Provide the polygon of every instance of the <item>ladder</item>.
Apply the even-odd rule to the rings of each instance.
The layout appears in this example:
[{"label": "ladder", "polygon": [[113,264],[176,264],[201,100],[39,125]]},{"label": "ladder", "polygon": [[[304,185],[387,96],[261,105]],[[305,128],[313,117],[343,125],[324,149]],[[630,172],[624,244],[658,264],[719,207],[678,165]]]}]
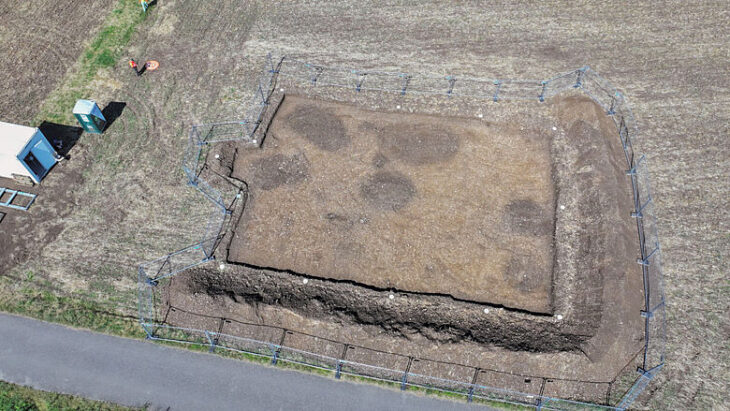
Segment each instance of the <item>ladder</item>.
[{"label": "ladder", "polygon": [[[0,187],[0,206],[2,206],[25,211],[29,208],[34,201],[37,195],[16,190]],[[20,199],[25,198],[25,202]],[[4,200],[5,197],[8,200]]]}]

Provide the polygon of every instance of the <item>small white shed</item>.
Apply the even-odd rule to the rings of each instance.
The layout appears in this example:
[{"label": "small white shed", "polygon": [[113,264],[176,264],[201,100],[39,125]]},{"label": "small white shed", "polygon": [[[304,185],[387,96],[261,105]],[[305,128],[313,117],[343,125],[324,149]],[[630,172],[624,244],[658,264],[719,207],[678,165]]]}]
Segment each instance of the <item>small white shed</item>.
[{"label": "small white shed", "polygon": [[59,157],[54,148],[39,129],[10,123],[0,122],[0,177],[14,178],[18,176],[30,177],[34,182],[39,183],[57,161]]}]

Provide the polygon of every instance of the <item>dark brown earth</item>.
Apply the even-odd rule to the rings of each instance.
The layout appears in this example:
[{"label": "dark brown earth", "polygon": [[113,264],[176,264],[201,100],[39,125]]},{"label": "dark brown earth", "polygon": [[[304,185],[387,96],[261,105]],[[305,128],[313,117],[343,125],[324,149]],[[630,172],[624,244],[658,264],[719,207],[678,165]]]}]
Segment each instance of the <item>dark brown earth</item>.
[{"label": "dark brown earth", "polygon": [[[230,249],[230,261],[333,279],[346,280],[373,287],[452,296],[462,300],[492,303],[529,311],[550,313],[553,250],[554,202],[548,134],[542,135],[548,142],[529,136],[540,132],[528,127],[523,131],[510,124],[487,124],[467,119],[365,111],[354,106],[331,103],[288,95],[278,108],[260,149],[238,149],[232,175],[248,184],[250,197]],[[508,269],[515,254],[536,261],[530,272]],[[306,123],[304,114],[312,115],[312,125]],[[529,287],[521,286],[529,275]]]},{"label": "dark brown earth", "polygon": [[298,155],[287,157],[281,154],[276,154],[269,157],[262,158],[250,165],[251,166],[254,177],[250,182],[255,186],[267,191],[275,189],[283,185],[287,185],[296,184],[302,181],[307,177],[308,169],[307,161],[305,157]]},{"label": "dark brown earth", "polygon": [[[253,338],[283,340],[294,347],[333,356],[335,342],[358,348],[346,356],[382,366],[399,367],[398,358],[414,357],[433,375],[444,375],[469,383],[474,374],[481,383],[506,387],[504,373],[523,376],[509,388],[537,393],[542,380],[556,396],[603,402],[614,384],[614,379],[641,347],[641,320],[636,314],[642,303],[639,269],[632,261],[635,226],[630,218],[631,196],[622,161],[623,154],[610,119],[591,101],[583,97],[567,97],[553,101],[540,115],[545,134],[555,134],[552,146],[548,145],[556,188],[555,221],[545,218],[550,209],[533,201],[517,200],[506,202],[494,225],[519,238],[548,235],[556,240],[551,287],[552,316],[457,300],[447,295],[388,290],[357,283],[319,278],[310,272],[284,271],[226,264],[224,271],[201,269],[176,278],[166,290],[167,321],[171,324],[214,328],[219,320],[223,331]],[[530,255],[515,254],[506,262],[505,275],[515,293],[528,293],[542,286],[531,273],[546,267]],[[384,172],[399,160],[374,139],[376,150],[362,162],[373,170],[365,175],[364,184],[383,192],[405,181]],[[273,147],[288,153],[279,159],[292,159],[294,151],[283,150],[284,140],[275,123],[259,152],[237,151],[234,170],[250,170],[241,164],[259,164],[257,159],[273,157],[266,151]],[[338,243],[334,250],[340,257],[334,267],[363,255],[363,245],[355,241]],[[343,212],[322,213],[322,220],[339,230],[358,225]],[[269,191],[258,189],[252,174],[247,174],[251,190],[240,221]],[[307,154],[308,174],[304,179],[276,189],[289,190],[315,178],[316,157]],[[390,204],[389,214],[397,200],[409,208],[415,199],[405,202],[402,195],[382,195]],[[489,112],[494,120],[524,118],[516,112],[502,118],[504,106]],[[287,226],[292,229],[291,209],[283,204]],[[292,168],[285,161],[276,168],[275,176]],[[296,236],[294,230],[286,235],[284,244]],[[361,196],[361,185],[356,185],[356,195]],[[351,146],[363,140],[352,137]],[[355,356],[358,349],[367,356]]]},{"label": "dark brown earth", "polygon": [[0,187],[18,190],[39,195],[27,211],[18,210],[0,206],[0,212],[7,213],[0,223],[0,252],[0,275],[6,275],[9,270],[16,265],[24,263],[41,252],[45,245],[55,240],[64,228],[64,218],[71,213],[77,202],[72,187],[78,187],[83,181],[82,175],[62,162],[55,166],[41,185],[30,186],[11,179],[0,178]]},{"label": "dark brown earth", "polygon": [[335,151],[350,144],[350,137],[347,133],[341,120],[330,111],[321,109],[315,106],[301,106],[287,116],[287,120],[298,133],[319,148],[328,151]]},{"label": "dark brown earth", "polygon": [[367,177],[367,178],[361,185],[361,195],[366,202],[376,209],[397,211],[406,206],[417,193],[413,184],[405,175],[395,172],[377,172]]},{"label": "dark brown earth", "polygon": [[[483,2],[394,2],[336,1],[322,8],[309,1],[265,2],[160,2],[123,50],[126,55],[151,56],[161,62],[161,69],[146,77],[132,76],[122,60],[110,72],[119,84],[110,98],[128,103],[121,119],[100,139],[87,140],[96,161],[90,165],[69,163],[75,170],[95,176],[76,190],[85,196],[65,219],[68,227],[32,261],[35,272],[45,272],[69,289],[86,291],[91,278],[115,285],[114,297],[135,288],[136,264],[191,244],[207,216],[188,200],[197,193],[181,186],[179,165],[189,124],[240,118],[241,104],[253,90],[262,62],[256,58],[274,50],[325,65],[492,78],[544,78],[588,64],[621,89],[629,99],[640,129],[635,149],[648,155],[660,236],[668,303],[667,365],[634,405],[638,409],[724,409],[729,386],[730,340],[728,282],[730,199],[730,158],[728,101],[729,87],[727,1],[715,0],[692,4],[674,0],[658,8],[655,2],[572,2],[506,3],[486,8]],[[20,64],[3,63],[2,115],[9,109],[24,114],[11,120],[22,123],[40,96],[29,94],[28,105],[13,97],[35,87],[25,77],[33,74],[35,82],[61,68],[62,64],[41,64],[45,70],[26,69],[34,56],[65,53],[79,44],[73,39],[55,47],[63,32],[45,30],[46,23],[94,26],[83,14],[97,22],[99,1],[81,2],[2,2],[0,42],[27,49],[3,53]],[[583,369],[583,381],[572,383],[523,375],[542,366],[514,352],[478,355],[481,368],[475,382],[517,390],[560,396],[587,395],[599,391],[614,400],[624,393],[614,384],[584,382],[605,377],[601,368]],[[301,336],[302,332],[327,334],[336,322],[309,320],[285,308],[242,300],[233,307],[226,298],[211,300],[196,294],[200,312],[210,309],[217,316],[232,314],[263,325],[246,327],[232,321],[223,330],[238,335],[273,329],[284,323],[298,332],[284,342],[298,347],[337,351],[342,345]],[[374,348],[397,348],[404,340],[383,338],[375,331],[363,337],[360,327],[342,327],[338,341],[363,340],[372,348],[347,350],[347,359],[403,369],[409,358],[375,352]],[[444,345],[441,351],[425,340],[411,350],[435,360],[453,361],[458,352],[478,353],[480,348],[465,344]],[[571,372],[573,354],[543,359],[543,363]],[[513,358],[512,373],[492,371],[504,355]],[[599,281],[566,282],[595,290]],[[76,18],[60,17],[59,9],[74,8]],[[472,118],[486,103],[461,112]],[[412,370],[438,370],[425,361]],[[463,376],[462,368],[452,366],[450,377]],[[632,284],[625,290],[640,294],[641,284]],[[470,356],[460,362],[471,367],[478,361]],[[625,289],[612,285],[610,299]],[[382,106],[391,110],[395,103],[386,99]],[[635,367],[627,367],[629,377],[636,378]],[[32,39],[16,35],[16,30],[31,34]],[[65,60],[48,55],[44,61]],[[107,94],[104,83],[95,90]],[[624,319],[603,317],[618,324]]]}]

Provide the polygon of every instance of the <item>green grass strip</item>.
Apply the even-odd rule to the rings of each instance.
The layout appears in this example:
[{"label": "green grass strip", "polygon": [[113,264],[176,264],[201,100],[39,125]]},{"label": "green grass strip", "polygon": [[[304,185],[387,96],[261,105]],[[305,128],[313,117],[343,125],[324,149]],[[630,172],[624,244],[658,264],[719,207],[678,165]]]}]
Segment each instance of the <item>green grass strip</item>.
[{"label": "green grass strip", "polygon": [[88,329],[99,332],[133,338],[144,338],[145,334],[135,318],[124,317],[117,313],[113,309],[98,302],[71,297],[57,296],[48,291],[28,288],[13,291],[13,295],[0,297],[0,311],[28,316],[42,320]]},{"label": "green grass strip", "polygon": [[30,388],[0,381],[0,411],[50,411],[73,410],[84,411],[88,410],[103,411],[119,411],[138,410],[138,408],[130,408],[114,404],[86,399],[80,397],[37,390]]}]

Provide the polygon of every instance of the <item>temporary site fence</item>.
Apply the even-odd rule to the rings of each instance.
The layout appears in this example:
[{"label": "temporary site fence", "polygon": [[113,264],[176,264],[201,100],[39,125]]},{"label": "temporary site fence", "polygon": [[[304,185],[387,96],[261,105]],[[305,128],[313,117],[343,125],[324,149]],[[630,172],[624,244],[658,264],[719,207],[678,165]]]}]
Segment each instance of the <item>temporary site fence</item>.
[{"label": "temporary site fence", "polygon": [[[266,358],[275,363],[281,361],[329,371],[338,378],[343,374],[398,384],[402,388],[415,387],[459,394],[470,401],[476,398],[546,409],[627,409],[663,366],[665,358],[666,318],[659,243],[646,157],[633,151],[638,135],[637,125],[625,96],[602,77],[587,66],[544,80],[491,80],[454,76],[435,76],[404,73],[327,67],[287,58],[274,61],[270,54],[253,99],[240,121],[193,125],[184,156],[183,167],[189,185],[200,191],[213,205],[215,210],[206,224],[201,240],[193,245],[140,265],[138,270],[139,320],[149,339],[201,345]],[[230,201],[200,175],[205,155],[211,144],[234,141],[257,146],[256,136],[278,79],[283,77],[316,87],[337,87],[356,91],[406,94],[441,95],[447,98],[462,96],[496,102],[504,100],[531,100],[540,102],[567,90],[581,90],[605,110],[613,120],[624,152],[632,188],[639,249],[637,263],[641,266],[644,292],[644,309],[641,313],[644,325],[644,344],[640,366],[633,383],[620,400],[612,405],[599,405],[554,398],[540,394],[524,393],[476,384],[471,381],[454,381],[412,373],[409,369],[395,370],[329,357],[276,344],[221,333],[217,330],[190,329],[165,324],[156,290],[159,283],[190,268],[212,260],[229,210]]]}]

